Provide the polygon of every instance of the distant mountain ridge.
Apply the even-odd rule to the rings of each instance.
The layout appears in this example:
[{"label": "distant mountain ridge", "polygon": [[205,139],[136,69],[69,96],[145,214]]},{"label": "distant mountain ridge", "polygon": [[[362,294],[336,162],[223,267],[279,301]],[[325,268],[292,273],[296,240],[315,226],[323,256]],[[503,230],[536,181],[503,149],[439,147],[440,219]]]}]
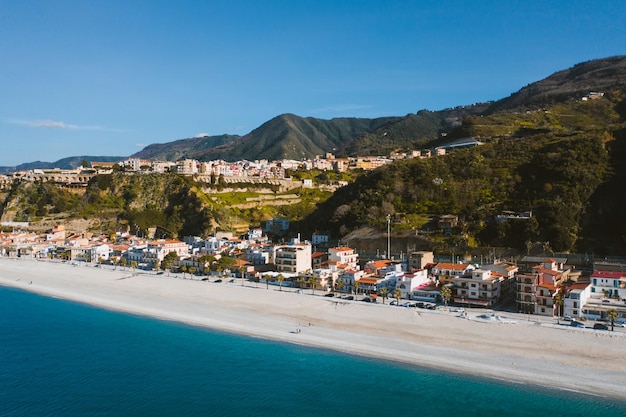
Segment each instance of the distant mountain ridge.
[{"label": "distant mountain ridge", "polygon": [[[542,80],[529,85],[501,100],[435,111],[422,111],[404,116],[383,117],[374,119],[356,118],[337,118],[328,120],[285,114],[273,118],[244,136],[226,134],[176,140],[168,143],[153,144],[130,156],[145,159],[174,161],[187,158],[202,160],[223,159],[229,161],[266,159],[270,160],[311,158],[331,152],[340,156],[371,155],[384,155],[390,152],[432,147],[465,134],[462,130],[458,130],[465,117],[475,115],[488,115],[504,112],[527,110],[578,99],[591,91],[602,92],[606,90],[626,89],[626,56],[616,56],[580,63],[568,69],[557,72]],[[23,169],[59,167],[64,168],[75,168],[85,159],[108,161],[123,159],[118,157],[69,157],[53,163],[36,162],[10,167],[0,167],[0,174]]]},{"label": "distant mountain ridge", "polygon": [[18,171],[24,171],[36,169],[50,169],[57,168],[70,170],[78,167],[82,165],[83,161],[91,162],[95,161],[104,162],[116,162],[127,158],[122,156],[73,156],[61,159],[55,162],[46,162],[38,161],[20,164],[12,167],[0,167],[0,174],[7,174]]}]

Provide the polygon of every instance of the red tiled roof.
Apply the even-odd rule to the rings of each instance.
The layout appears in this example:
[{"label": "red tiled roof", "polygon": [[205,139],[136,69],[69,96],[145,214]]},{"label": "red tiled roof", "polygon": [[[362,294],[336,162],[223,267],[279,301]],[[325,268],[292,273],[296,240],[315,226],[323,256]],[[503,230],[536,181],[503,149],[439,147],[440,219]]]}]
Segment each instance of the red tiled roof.
[{"label": "red tiled roof", "polygon": [[597,270],[592,273],[591,278],[603,278],[614,279],[618,279],[624,276],[625,276],[624,272],[618,271],[613,271]]}]

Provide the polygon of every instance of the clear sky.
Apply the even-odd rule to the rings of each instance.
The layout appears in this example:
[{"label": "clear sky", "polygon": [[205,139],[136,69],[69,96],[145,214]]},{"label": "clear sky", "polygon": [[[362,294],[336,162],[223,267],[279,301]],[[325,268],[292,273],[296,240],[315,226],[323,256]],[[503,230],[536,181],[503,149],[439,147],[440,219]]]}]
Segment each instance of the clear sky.
[{"label": "clear sky", "polygon": [[526,85],[586,60],[626,54],[626,4],[621,0],[511,0],[477,1],[271,0],[186,0],[0,0],[0,167],[41,160],[51,163],[63,157],[81,155],[131,155],[149,144],[166,142],[203,134],[246,134],[277,115],[289,113],[320,118],[401,116],[424,109],[435,110],[505,97]]}]

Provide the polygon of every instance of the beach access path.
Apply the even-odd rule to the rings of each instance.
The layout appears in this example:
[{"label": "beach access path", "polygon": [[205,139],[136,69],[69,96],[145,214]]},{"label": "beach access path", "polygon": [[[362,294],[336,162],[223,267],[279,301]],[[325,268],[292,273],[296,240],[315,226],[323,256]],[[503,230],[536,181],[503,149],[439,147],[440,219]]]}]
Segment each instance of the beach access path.
[{"label": "beach access path", "polygon": [[549,320],[540,321],[523,316],[507,315],[507,319],[481,318],[482,313],[470,311],[466,319],[457,313],[391,306],[387,304],[342,300],[335,297],[323,297],[321,291],[281,291],[278,287],[238,280],[232,283],[183,279],[181,275],[158,274],[136,271],[129,268],[96,267],[83,263],[63,263],[56,261],[0,257],[0,285],[79,302],[107,309],[196,325],[224,331],[290,343],[300,344],[457,373],[498,379],[518,383],[556,388],[626,400],[626,333],[574,328],[557,324]]}]

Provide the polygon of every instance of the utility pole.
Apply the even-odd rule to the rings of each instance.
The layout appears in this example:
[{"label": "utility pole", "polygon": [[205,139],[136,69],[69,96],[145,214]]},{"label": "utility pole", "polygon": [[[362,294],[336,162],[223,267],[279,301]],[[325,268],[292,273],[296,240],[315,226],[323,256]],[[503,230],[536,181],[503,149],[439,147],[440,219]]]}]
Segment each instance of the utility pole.
[{"label": "utility pole", "polygon": [[387,220],[387,258],[390,259],[391,259],[390,247],[390,224],[391,216],[389,213],[386,218]]}]

